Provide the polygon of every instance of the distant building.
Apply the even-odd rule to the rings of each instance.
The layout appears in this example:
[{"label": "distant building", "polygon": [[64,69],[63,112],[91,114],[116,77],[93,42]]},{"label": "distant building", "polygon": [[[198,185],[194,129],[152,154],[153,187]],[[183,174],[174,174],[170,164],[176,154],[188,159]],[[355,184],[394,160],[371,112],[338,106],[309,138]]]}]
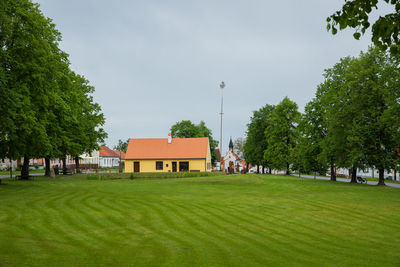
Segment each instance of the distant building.
[{"label": "distant building", "polygon": [[144,139],[130,139],[127,150],[125,160],[125,172],[207,172],[211,171],[211,157],[209,141],[208,137],[194,138],[172,138],[170,134],[168,138]]},{"label": "distant building", "polygon": [[17,161],[15,160],[10,161],[9,159],[3,159],[1,160],[0,161],[0,170],[9,170],[10,166],[12,166],[12,169],[15,170],[16,170],[16,169],[18,165]]},{"label": "distant building", "polygon": [[90,166],[88,165],[95,166],[99,166],[100,160],[100,152],[98,151],[93,151],[90,153],[85,153],[81,155],[80,156],[80,164]]},{"label": "distant building", "polygon": [[100,147],[99,156],[99,166],[102,167],[108,168],[117,167],[119,166],[120,158],[120,154],[118,151],[112,150],[106,146],[102,146]]},{"label": "distant building", "polygon": [[242,170],[246,168],[246,163],[245,161],[240,159],[238,155],[233,151],[233,143],[231,138],[229,144],[229,149],[225,156],[221,158],[221,162],[222,168],[225,172],[229,172],[230,168],[233,168],[233,172],[238,173],[242,171]]}]

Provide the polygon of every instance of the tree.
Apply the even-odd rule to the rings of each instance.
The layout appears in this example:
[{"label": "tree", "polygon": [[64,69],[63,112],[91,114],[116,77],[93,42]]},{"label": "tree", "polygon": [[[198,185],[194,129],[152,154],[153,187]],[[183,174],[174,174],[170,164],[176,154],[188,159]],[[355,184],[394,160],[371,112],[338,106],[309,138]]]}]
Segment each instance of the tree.
[{"label": "tree", "polygon": [[[246,141],[243,148],[244,156],[247,162],[253,164],[251,165],[263,166],[262,170],[264,171],[264,167],[269,167],[271,173],[271,169],[268,162],[264,157],[264,152],[267,148],[268,145],[265,136],[265,131],[268,126],[270,122],[270,118],[275,108],[275,106],[267,104],[258,110],[253,112],[253,116],[251,117],[250,122],[247,126]],[[259,170],[257,167],[257,173]]]},{"label": "tree", "polygon": [[264,153],[264,157],[272,168],[281,170],[286,168],[286,174],[290,175],[290,168],[292,151],[296,144],[297,140],[296,128],[300,118],[300,114],[297,109],[297,104],[286,97],[275,107],[270,118],[270,122],[265,131],[265,137],[267,141],[267,148]]},{"label": "tree", "polygon": [[[327,163],[325,159],[322,155],[322,143],[326,135],[327,130],[325,121],[324,120],[324,109],[317,92],[317,96],[305,106],[305,112],[302,116],[298,128],[298,142],[294,150],[293,157],[294,157],[293,161],[297,163],[297,167],[299,170],[307,173],[312,172],[324,175],[326,174],[327,167]],[[331,166],[331,180],[334,181],[336,180],[333,163]]]},{"label": "tree", "polygon": [[38,5],[26,0],[8,0],[1,3],[2,12],[0,21],[1,65],[0,75],[6,78],[2,81],[2,94],[5,98],[7,111],[0,124],[11,123],[1,130],[0,145],[1,158],[7,157],[13,159],[24,156],[24,163],[21,173],[22,179],[29,179],[29,158],[41,156],[51,150],[51,146],[46,129],[51,116],[50,103],[56,94],[56,80],[57,72],[55,65],[61,60],[58,45],[60,34],[55,28],[54,24],[41,13]]},{"label": "tree", "polygon": [[239,157],[239,158],[243,159],[244,157],[244,146],[246,142],[246,139],[239,137],[240,138],[236,138],[233,143],[235,152],[236,152]]},{"label": "tree", "polygon": [[358,118],[359,111],[358,100],[354,99],[355,89],[358,85],[356,80],[352,78],[350,69],[354,67],[356,59],[348,57],[343,59],[332,68],[327,70],[325,74],[326,79],[323,89],[326,90],[323,99],[326,110],[326,119],[328,130],[327,136],[325,137],[323,146],[326,154],[334,157],[338,166],[344,168],[351,169],[352,183],[356,183],[357,169],[365,169],[366,163],[363,151],[361,150],[364,140],[364,136],[361,122]]},{"label": "tree", "polygon": [[391,53],[398,53],[400,42],[399,38],[400,28],[399,24],[400,18],[400,0],[385,0],[381,1],[375,0],[346,0],[341,10],[336,12],[327,18],[327,30],[332,32],[335,35],[338,29],[342,30],[349,27],[350,28],[356,29],[353,35],[355,39],[359,39],[371,25],[372,22],[369,15],[374,8],[378,10],[378,2],[385,2],[393,6],[395,10],[395,12],[387,14],[384,16],[380,16],[378,20],[373,23],[372,28],[372,42],[378,47],[384,50],[390,48]]},{"label": "tree", "polygon": [[[328,163],[330,167],[331,181],[336,181],[336,165],[344,166],[346,161],[346,143],[342,137],[340,128],[337,132],[329,130],[328,123],[335,119],[335,113],[328,113],[329,108],[336,105],[336,101],[341,101],[337,94],[346,83],[345,74],[352,63],[354,59],[350,57],[346,57],[341,60],[331,68],[325,70],[324,75],[325,81],[318,86],[315,98],[311,107],[315,109],[313,112],[306,107],[306,114],[310,113],[309,124],[308,128],[316,134],[314,137],[321,149],[320,152],[319,160]],[[331,114],[333,118],[328,117]]]},{"label": "tree", "polygon": [[172,137],[188,138],[195,137],[199,137],[200,133],[199,132],[199,128],[189,120],[183,120],[179,122],[178,122],[172,126],[170,130],[171,132]]},{"label": "tree", "polygon": [[115,150],[122,151],[126,153],[126,152],[129,142],[130,139],[128,138],[125,142],[120,139],[119,138],[118,143],[116,146],[115,145],[113,149]]},{"label": "tree", "polygon": [[29,159],[33,157],[46,157],[46,171],[49,175],[49,162],[51,157],[63,157],[68,154],[76,156],[84,151],[96,148],[98,142],[104,139],[105,135],[104,130],[98,127],[104,124],[104,117],[98,104],[94,103],[91,95],[94,90],[84,78],[70,71],[69,66],[68,55],[59,48],[61,36],[50,19],[46,18],[39,9],[39,5],[33,3],[29,0],[6,0],[0,2],[0,63],[0,112],[4,112],[0,118],[0,158],[6,158],[16,159],[24,156],[23,166],[21,172],[22,179],[29,179]]},{"label": "tree", "polygon": [[322,99],[326,110],[327,135],[324,139],[324,150],[334,157],[340,167],[351,168],[352,183],[356,183],[357,170],[372,167],[379,169],[379,184],[384,184],[384,171],[395,167],[396,152],[399,146],[398,135],[399,137],[400,120],[398,115],[400,110],[398,82],[400,77],[399,62],[394,56],[390,56],[376,48],[369,48],[368,53],[361,53],[359,57],[354,59],[348,58],[342,60],[331,69],[326,72],[326,79],[323,87],[325,91]]},{"label": "tree", "polygon": [[178,122],[172,126],[170,130],[171,132],[172,137],[176,138],[177,137],[183,138],[202,137],[207,137],[209,138],[211,157],[212,157],[211,162],[215,164],[217,157],[215,149],[218,145],[218,141],[214,140],[212,136],[212,131],[208,128],[206,126],[204,122],[202,121],[197,125],[193,124],[190,120],[183,120],[179,122]]},{"label": "tree", "polygon": [[[92,153],[92,151],[99,150],[99,146],[98,144],[103,142],[107,135],[101,126],[103,126],[105,122],[104,116],[101,112],[100,105],[93,100],[94,87],[89,84],[89,81],[82,76],[71,72],[70,75],[72,83],[71,92],[72,95],[69,102],[71,114],[68,123],[64,124],[66,135],[61,153],[64,159],[67,155],[71,155],[75,160],[77,173],[80,173],[79,164],[79,156],[83,153]],[[66,171],[64,167],[64,173]]]},{"label": "tree", "polygon": [[398,67],[398,61],[394,58],[378,49],[370,47],[366,53],[361,53],[359,57],[356,61],[353,68],[349,68],[349,77],[356,81],[353,87],[353,101],[357,103],[358,107],[358,119],[361,125],[363,136],[363,143],[361,149],[364,153],[368,166],[373,166],[379,170],[379,185],[384,185],[384,171],[395,168],[396,150],[400,147],[395,137],[399,135],[400,123],[399,113],[395,114],[395,111],[399,111],[399,91],[400,71]]}]

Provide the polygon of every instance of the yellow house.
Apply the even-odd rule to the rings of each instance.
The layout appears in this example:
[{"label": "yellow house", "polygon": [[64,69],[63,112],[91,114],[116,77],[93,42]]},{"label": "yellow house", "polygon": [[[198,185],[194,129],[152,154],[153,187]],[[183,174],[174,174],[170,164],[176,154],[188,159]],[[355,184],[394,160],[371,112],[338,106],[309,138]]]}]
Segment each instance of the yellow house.
[{"label": "yellow house", "polygon": [[130,139],[127,150],[125,160],[125,172],[183,172],[187,171],[192,172],[211,172],[211,158],[210,147],[208,137],[194,138],[172,138],[169,134],[169,138],[145,139]]}]

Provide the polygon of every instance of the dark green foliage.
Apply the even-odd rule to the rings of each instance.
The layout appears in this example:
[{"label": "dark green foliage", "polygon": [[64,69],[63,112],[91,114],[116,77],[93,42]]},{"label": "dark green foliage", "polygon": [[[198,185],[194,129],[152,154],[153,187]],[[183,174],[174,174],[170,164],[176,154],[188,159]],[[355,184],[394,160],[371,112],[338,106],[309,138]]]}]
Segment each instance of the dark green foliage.
[{"label": "dark green foliage", "polygon": [[265,105],[265,106],[256,111],[253,111],[253,115],[250,120],[250,122],[247,126],[247,136],[245,144],[243,149],[245,158],[247,162],[253,165],[260,165],[265,167],[269,167],[268,161],[264,157],[264,152],[268,146],[267,141],[265,137],[265,131],[270,122],[271,115],[275,107],[272,105]]},{"label": "dark green foliage", "polygon": [[[397,150],[400,145],[398,138],[400,126],[399,111],[399,88],[398,83],[400,75],[398,59],[375,48],[370,48],[367,53],[361,53],[358,58],[344,58],[331,69],[326,70],[324,83],[320,85],[317,93],[325,110],[324,121],[327,128],[326,135],[321,144],[326,160],[333,160],[337,166],[344,168],[361,169],[373,167],[379,170],[382,176],[380,181],[383,185],[383,171],[391,169],[396,167]],[[356,178],[352,176],[352,182],[356,182]]]},{"label": "dark green foliage", "polygon": [[287,174],[289,174],[290,166],[293,162],[292,156],[293,150],[297,142],[297,133],[296,129],[298,125],[300,117],[296,103],[285,97],[275,108],[271,115],[269,123],[265,131],[265,138],[267,141],[267,148],[264,152],[264,157],[268,162],[270,167],[274,169],[283,170],[285,169]]},{"label": "dark green foliage", "polygon": [[[336,34],[338,29],[342,30],[349,27],[357,30],[353,35],[357,41],[366,31],[370,26],[372,22],[370,18],[370,14],[373,9],[378,9],[378,0],[347,0],[342,7],[343,8],[327,18],[327,30],[332,32],[332,34]],[[395,12],[380,16],[372,25],[372,42],[378,47],[385,50],[389,48],[392,53],[398,53],[400,42],[399,38],[400,28],[400,0],[381,0],[393,6],[395,10]]]},{"label": "dark green foliage", "polygon": [[[15,159],[23,157],[30,158],[35,157],[62,158],[67,154],[77,156],[84,152],[88,152],[97,148],[97,143],[103,140],[106,135],[101,127],[104,123],[104,118],[99,105],[93,101],[91,94],[95,91],[83,77],[72,72],[69,67],[68,55],[59,48],[61,36],[50,19],[46,18],[39,9],[39,5],[33,3],[29,0],[5,0],[0,2],[0,114],[0,159],[8,158]],[[23,178],[29,178],[29,170],[25,168],[21,174]]]},{"label": "dark green foliage", "polygon": [[327,128],[325,118],[325,109],[321,101],[321,96],[317,91],[316,97],[305,106],[305,111],[301,118],[298,128],[298,142],[293,152],[293,157],[294,169],[297,169],[304,173],[318,173],[322,175],[326,174],[328,166],[328,159],[322,154],[323,142],[327,133]]},{"label": "dark green foliage", "polygon": [[218,145],[218,141],[214,140],[212,136],[212,131],[208,128],[206,126],[204,122],[202,121],[197,125],[193,124],[190,120],[183,120],[179,122],[178,122],[172,126],[170,130],[171,132],[172,137],[188,138],[199,137],[207,137],[209,138],[211,157],[212,157],[210,162],[215,163],[217,159],[217,157],[215,149]]}]

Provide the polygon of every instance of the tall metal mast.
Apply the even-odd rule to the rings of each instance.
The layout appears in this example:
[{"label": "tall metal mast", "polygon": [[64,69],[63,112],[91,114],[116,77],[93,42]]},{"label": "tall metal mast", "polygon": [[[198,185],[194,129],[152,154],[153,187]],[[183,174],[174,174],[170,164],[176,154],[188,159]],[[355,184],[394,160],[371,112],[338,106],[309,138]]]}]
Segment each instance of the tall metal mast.
[{"label": "tall metal mast", "polygon": [[220,125],[220,154],[222,157],[222,131],[223,113],[224,115],[223,110],[223,90],[225,86],[225,83],[222,81],[220,85],[221,91],[221,110],[220,114],[221,118]]}]

